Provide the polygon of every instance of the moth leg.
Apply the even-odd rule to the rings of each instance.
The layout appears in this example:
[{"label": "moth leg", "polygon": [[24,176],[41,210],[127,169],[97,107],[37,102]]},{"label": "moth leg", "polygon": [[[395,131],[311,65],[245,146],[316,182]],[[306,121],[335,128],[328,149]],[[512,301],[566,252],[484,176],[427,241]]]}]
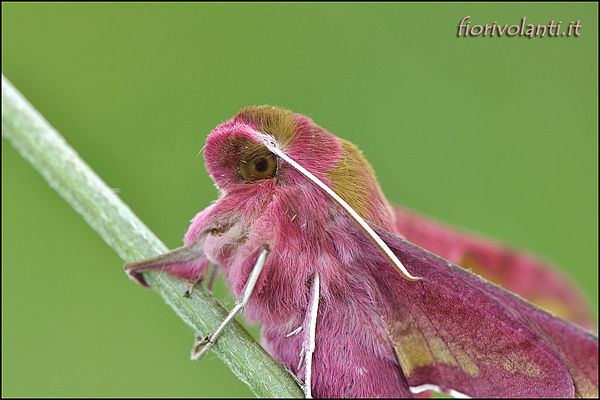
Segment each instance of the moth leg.
[{"label": "moth leg", "polygon": [[149,286],[145,279],[143,273],[151,270],[165,272],[170,275],[187,280],[201,278],[208,265],[208,261],[204,254],[204,241],[202,240],[193,244],[184,246],[150,258],[126,263],[124,267],[129,277],[148,289]]},{"label": "moth leg", "polygon": [[[302,366],[304,359],[306,349],[307,348],[303,347],[299,355],[299,361],[296,370],[299,371]],[[288,338],[294,336],[298,334],[302,331],[303,327],[304,326],[300,326],[294,330],[286,335],[285,337]]]},{"label": "moth leg", "polygon": [[210,273],[209,278],[207,282],[207,289],[212,292],[216,279],[217,275],[217,270],[218,266],[214,264],[210,263],[213,267]]},{"label": "moth leg", "polygon": [[299,360],[297,368],[298,372],[300,370],[303,364],[305,355],[306,353],[306,348],[303,347],[299,355]]},{"label": "moth leg", "polygon": [[[204,273],[200,273],[197,277],[190,281],[190,283],[184,294],[184,297],[189,298],[193,292],[196,285],[203,281],[204,277]],[[207,289],[212,292],[213,287],[216,279],[217,273],[217,266],[211,263],[208,267],[212,266],[207,283]]]},{"label": "moth leg", "polygon": [[298,328],[291,332],[286,335],[286,338],[290,338],[289,337],[297,335],[303,328],[304,327],[300,326]]},{"label": "moth leg", "polygon": [[190,281],[190,283],[184,294],[184,297],[189,298],[193,292],[195,286],[203,280],[203,275],[201,274],[200,273],[197,277]]},{"label": "moth leg", "polygon": [[304,383],[295,373],[284,363],[283,363],[278,364],[282,367],[282,369],[288,373],[299,387],[303,387]]},{"label": "moth leg", "polygon": [[213,335],[208,335],[202,339],[197,341],[191,353],[191,360],[199,360],[211,347],[227,326],[239,312],[240,313],[247,304],[263,267],[269,251],[265,248],[260,254],[257,260],[248,280],[245,285],[240,298],[236,302],[229,314],[219,326]]},{"label": "moth leg", "polygon": [[312,374],[312,357],[315,350],[316,324],[318,311],[320,291],[320,280],[318,272],[316,272],[313,283],[311,301],[308,312],[309,314],[308,341],[305,356],[305,394],[306,398],[312,398],[311,384]]}]

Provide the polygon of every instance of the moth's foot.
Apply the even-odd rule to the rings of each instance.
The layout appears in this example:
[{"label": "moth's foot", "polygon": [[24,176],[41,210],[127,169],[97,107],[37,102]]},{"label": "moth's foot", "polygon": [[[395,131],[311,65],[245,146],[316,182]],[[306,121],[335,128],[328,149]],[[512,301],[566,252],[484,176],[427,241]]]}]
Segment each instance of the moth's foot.
[{"label": "moth's foot", "polygon": [[195,361],[200,360],[207,351],[211,348],[213,343],[210,335],[206,335],[204,338],[196,337],[196,341],[194,346],[192,350],[190,360]]},{"label": "moth's foot", "polygon": [[194,288],[197,284],[201,283],[204,277],[202,273],[201,275],[190,281],[190,283],[184,294],[185,299],[186,298],[190,298],[193,292]]},{"label": "moth's foot", "polygon": [[284,363],[280,363],[280,365],[284,371],[286,371],[295,382],[297,385],[301,387],[304,392],[305,383],[285,364]]}]

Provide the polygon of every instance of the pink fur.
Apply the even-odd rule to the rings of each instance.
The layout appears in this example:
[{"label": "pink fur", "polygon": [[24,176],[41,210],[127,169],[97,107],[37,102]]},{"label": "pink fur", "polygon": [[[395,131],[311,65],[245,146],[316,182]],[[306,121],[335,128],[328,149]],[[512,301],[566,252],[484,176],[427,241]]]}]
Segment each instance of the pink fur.
[{"label": "pink fur", "polygon": [[[205,244],[206,257],[220,266],[236,297],[240,294],[258,255],[257,249],[266,246],[271,250],[244,315],[249,321],[261,323],[263,330],[262,344],[277,360],[285,362],[299,377],[304,377],[304,368],[296,370],[306,331],[305,315],[309,299],[309,283],[316,270],[321,274],[321,298],[318,321],[317,350],[314,359],[314,396],[406,396],[410,394],[400,371],[379,310],[383,302],[379,288],[370,268],[364,268],[369,258],[382,256],[357,246],[357,237],[365,247],[372,247],[362,232],[313,184],[289,165],[281,163],[277,179],[259,181],[249,184],[241,179],[236,170],[237,161],[228,145],[240,138],[255,140],[260,130],[234,118],[212,130],[205,147],[206,167],[222,192],[217,202],[196,215],[185,238],[186,246],[193,243],[209,230],[225,225],[240,224],[239,236],[246,238],[241,244],[229,234],[207,237]],[[341,151],[337,138],[316,125],[308,118],[296,114],[299,130],[291,146],[285,150],[287,154],[327,184],[331,185],[325,173],[335,165]],[[286,339],[287,334],[303,324],[304,331]]]}]

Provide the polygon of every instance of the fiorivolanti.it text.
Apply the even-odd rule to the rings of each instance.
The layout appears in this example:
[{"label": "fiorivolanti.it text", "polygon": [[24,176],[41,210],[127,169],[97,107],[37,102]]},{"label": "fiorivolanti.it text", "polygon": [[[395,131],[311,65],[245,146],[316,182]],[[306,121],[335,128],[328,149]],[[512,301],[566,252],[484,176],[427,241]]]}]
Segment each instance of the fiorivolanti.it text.
[{"label": "fiorivolanti.it text", "polygon": [[471,25],[470,15],[463,18],[458,27],[458,36],[504,36],[502,35],[515,36],[543,37],[546,35],[559,37],[562,36],[580,35],[579,29],[582,28],[579,19],[576,23],[571,20],[569,25],[563,24],[560,20],[557,25],[553,19],[549,25],[541,25],[527,24],[527,18],[523,17],[520,25],[502,25],[495,21],[493,25],[486,24],[484,25],[479,24]]}]

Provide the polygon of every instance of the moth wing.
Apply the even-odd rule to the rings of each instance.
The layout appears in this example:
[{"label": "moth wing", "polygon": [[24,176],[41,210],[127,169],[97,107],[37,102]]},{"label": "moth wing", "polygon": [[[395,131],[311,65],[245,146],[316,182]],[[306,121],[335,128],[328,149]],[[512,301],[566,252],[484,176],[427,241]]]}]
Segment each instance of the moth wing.
[{"label": "moth wing", "polygon": [[410,387],[430,389],[432,384],[447,394],[454,391],[475,397],[549,397],[598,396],[598,340],[595,335],[545,311],[492,283],[380,228],[376,228],[381,237],[412,274],[423,277],[420,281],[412,282],[402,278],[391,268],[381,268],[381,284],[389,290],[390,304],[382,308],[389,335],[403,372]]},{"label": "moth wing", "polygon": [[413,211],[394,205],[396,232],[409,241],[443,258],[472,271],[539,306],[588,329],[594,329],[595,325],[594,315],[590,302],[580,294],[569,278],[552,264],[530,253],[507,246],[501,243],[439,222]]}]

